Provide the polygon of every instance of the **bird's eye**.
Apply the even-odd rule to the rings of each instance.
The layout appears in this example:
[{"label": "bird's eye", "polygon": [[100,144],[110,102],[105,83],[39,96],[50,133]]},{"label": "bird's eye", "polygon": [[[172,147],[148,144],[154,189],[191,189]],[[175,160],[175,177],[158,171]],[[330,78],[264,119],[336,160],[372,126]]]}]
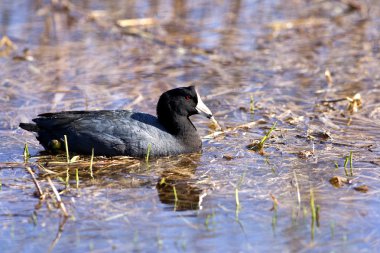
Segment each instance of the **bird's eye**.
[{"label": "bird's eye", "polygon": [[192,98],[188,95],[186,96],[185,97],[186,100],[190,100]]}]

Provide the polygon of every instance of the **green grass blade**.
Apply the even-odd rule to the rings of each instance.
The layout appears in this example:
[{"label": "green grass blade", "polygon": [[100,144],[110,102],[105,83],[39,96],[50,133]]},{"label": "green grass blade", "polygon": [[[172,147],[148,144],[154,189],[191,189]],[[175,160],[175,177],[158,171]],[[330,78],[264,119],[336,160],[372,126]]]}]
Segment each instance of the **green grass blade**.
[{"label": "green grass blade", "polygon": [[67,137],[68,136],[64,135],[65,148],[66,152],[67,162],[69,165],[70,161],[69,151],[68,144]]},{"label": "green grass blade", "polygon": [[176,203],[178,201],[178,197],[176,189],[176,188],[173,184],[173,188],[174,200]]},{"label": "green grass blade", "polygon": [[344,167],[345,175],[348,176],[349,176],[347,169],[347,166],[349,159],[348,155],[345,159],[344,163]]},{"label": "green grass blade", "polygon": [[353,153],[354,152],[350,151],[349,159],[350,163],[350,175],[353,176]]},{"label": "green grass blade", "polygon": [[178,210],[177,209],[178,203],[178,197],[175,185],[173,185],[174,202],[174,211]]},{"label": "green grass blade", "polygon": [[26,143],[25,142],[23,154],[24,158],[24,163],[28,162],[28,160],[30,156],[29,150],[28,148],[28,144]]},{"label": "green grass blade", "polygon": [[315,226],[317,219],[317,210],[316,210],[314,194],[312,188],[310,188],[310,202],[311,216],[312,220],[311,227],[311,239],[314,240]]},{"label": "green grass blade", "polygon": [[78,190],[79,186],[79,172],[77,167],[76,169],[76,187]]},{"label": "green grass blade", "polygon": [[276,121],[267,133],[261,140],[259,144],[259,146],[263,147],[263,146],[265,142],[269,137],[272,131],[276,129],[275,128],[277,124],[277,123]]},{"label": "green grass blade", "polygon": [[235,188],[235,197],[236,207],[239,208],[240,208],[239,194],[238,189],[239,188]]},{"label": "green grass blade", "polygon": [[147,152],[145,160],[147,164],[149,161],[150,154],[151,148],[151,144],[149,143],[147,148]]}]

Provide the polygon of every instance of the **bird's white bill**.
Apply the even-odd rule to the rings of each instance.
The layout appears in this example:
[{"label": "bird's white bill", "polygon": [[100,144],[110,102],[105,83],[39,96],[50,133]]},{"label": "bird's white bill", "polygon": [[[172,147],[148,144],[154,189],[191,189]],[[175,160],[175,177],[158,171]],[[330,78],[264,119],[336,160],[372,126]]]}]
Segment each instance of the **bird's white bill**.
[{"label": "bird's white bill", "polygon": [[195,108],[198,112],[200,114],[210,119],[211,117],[212,119],[212,113],[208,107],[204,104],[200,97],[198,92],[196,90],[197,96],[197,98],[198,102],[196,107]]}]

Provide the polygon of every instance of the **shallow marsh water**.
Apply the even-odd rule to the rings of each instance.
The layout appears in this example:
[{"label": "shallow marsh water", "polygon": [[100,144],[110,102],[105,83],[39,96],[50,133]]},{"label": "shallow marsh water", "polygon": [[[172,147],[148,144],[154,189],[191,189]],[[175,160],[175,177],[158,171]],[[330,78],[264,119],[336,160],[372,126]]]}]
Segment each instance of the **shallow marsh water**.
[{"label": "shallow marsh water", "polygon": [[[217,1],[53,1],[21,0],[0,2],[0,36],[7,35],[17,48],[2,47],[0,61],[0,181],[0,252],[43,252],[51,249],[55,252],[157,252],[259,252],[263,251],[300,252],[306,251],[325,252],[374,252],[380,249],[379,209],[380,199],[380,18],[380,3],[374,0],[362,1]],[[70,188],[60,194],[70,216],[64,224],[62,214],[49,199],[37,207],[39,200],[34,195],[36,189],[30,175],[22,164],[24,143],[28,143],[31,154],[37,156],[42,149],[32,134],[17,128],[18,123],[30,121],[38,113],[63,110],[130,109],[154,113],[159,94],[168,89],[195,83],[216,118],[224,128],[240,126],[253,121],[250,127],[236,128],[214,138],[204,138],[203,154],[169,158],[153,159],[149,161],[94,159],[94,179],[90,178],[88,157],[82,157],[80,163],[70,166]],[[44,172],[35,165],[40,163],[50,170],[53,181],[59,190],[65,190],[66,166],[62,165],[66,157],[32,157],[30,165],[44,189],[50,189]],[[334,176],[345,177],[344,158],[353,151],[353,182],[337,189],[328,182]],[[247,145],[261,138],[276,121],[278,126],[266,144],[264,156],[246,149]],[[363,106],[352,114],[347,110],[348,101],[323,103],[352,96],[360,92]],[[117,27],[116,20],[140,18],[155,18],[149,26]],[[194,116],[193,120],[202,136],[212,133],[207,120]],[[317,223],[311,222],[310,191],[314,193],[315,203],[319,208]],[[24,61],[23,51],[28,48],[35,61]],[[326,68],[332,73],[332,84],[328,84],[325,77]],[[355,186],[368,186],[368,192],[355,191]],[[76,188],[75,171],[79,167],[79,189]],[[253,97],[254,113],[249,109]],[[236,206],[236,191],[241,205]],[[278,202],[277,208],[273,208],[274,197]]]}]

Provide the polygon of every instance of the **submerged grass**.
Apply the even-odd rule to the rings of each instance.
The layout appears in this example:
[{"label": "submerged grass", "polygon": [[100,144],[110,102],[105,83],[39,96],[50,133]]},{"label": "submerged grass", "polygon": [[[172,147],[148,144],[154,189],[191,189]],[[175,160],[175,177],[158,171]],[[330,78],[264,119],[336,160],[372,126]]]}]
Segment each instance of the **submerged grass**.
[{"label": "submerged grass", "polygon": [[345,175],[348,176],[349,176],[348,169],[347,171],[347,166],[349,159],[348,155],[346,158],[345,156],[344,167]]},{"label": "submerged grass", "polygon": [[319,215],[320,207],[318,204],[316,207],[315,202],[315,198],[314,193],[312,188],[310,188],[310,201],[311,219],[311,239],[314,240],[315,232],[315,225],[319,226]]},{"label": "submerged grass", "polygon": [[330,230],[331,238],[334,239],[335,235],[335,222],[330,222]]},{"label": "submerged grass", "polygon": [[212,229],[210,225],[215,225],[215,220],[214,222],[215,215],[215,211],[213,210],[211,214],[207,214],[204,224],[207,230],[209,231],[213,230]]},{"label": "submerged grass", "polygon": [[250,97],[250,110],[249,110],[251,114],[254,114],[255,109],[254,102],[254,98],[252,94]]},{"label": "submerged grass", "polygon": [[312,220],[315,221],[317,216],[316,208],[315,205],[315,201],[313,189],[311,187],[310,192],[310,207]]},{"label": "submerged grass", "polygon": [[273,206],[271,209],[271,211],[273,211],[272,221],[271,223],[273,232],[275,232],[277,224],[278,216],[278,201],[276,197],[272,194],[270,194],[271,200],[272,198]]},{"label": "submerged grass", "polygon": [[38,218],[36,211],[34,210],[30,217],[31,220],[34,226],[35,226],[39,223],[38,222],[37,216]]}]

